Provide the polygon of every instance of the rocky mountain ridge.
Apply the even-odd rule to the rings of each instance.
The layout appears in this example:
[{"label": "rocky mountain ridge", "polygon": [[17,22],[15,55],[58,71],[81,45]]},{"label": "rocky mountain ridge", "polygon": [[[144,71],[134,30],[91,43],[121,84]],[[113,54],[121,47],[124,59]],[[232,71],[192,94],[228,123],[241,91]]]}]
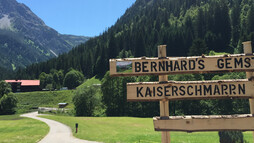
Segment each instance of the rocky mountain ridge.
[{"label": "rocky mountain ridge", "polygon": [[25,4],[19,3],[15,0],[0,0],[0,67],[14,70],[18,67],[24,67],[33,63],[44,61],[57,56],[62,53],[67,52],[76,46],[87,41],[89,37],[59,34],[57,31],[49,27],[37,16],[28,8]]}]

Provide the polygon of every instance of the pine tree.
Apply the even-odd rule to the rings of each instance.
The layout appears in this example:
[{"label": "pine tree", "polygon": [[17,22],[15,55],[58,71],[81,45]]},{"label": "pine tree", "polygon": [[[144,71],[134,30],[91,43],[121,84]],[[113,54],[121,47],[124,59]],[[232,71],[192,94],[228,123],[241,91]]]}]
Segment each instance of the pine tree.
[{"label": "pine tree", "polygon": [[232,31],[232,45],[233,47],[237,47],[238,41],[239,41],[240,33],[240,7],[238,3],[234,4],[234,5],[232,9],[231,15]]},{"label": "pine tree", "polygon": [[248,33],[254,32],[254,4],[252,4],[248,12],[247,17],[247,23]]},{"label": "pine tree", "polygon": [[117,52],[116,41],[114,34],[112,34],[114,33],[110,34],[110,37],[108,47],[108,55],[109,59],[112,59],[116,57],[117,56]]},{"label": "pine tree", "polygon": [[140,31],[137,38],[136,37],[135,46],[136,46],[135,49],[135,57],[139,57],[146,56],[145,47],[144,38],[143,40],[142,32]]},{"label": "pine tree", "polygon": [[204,12],[202,8],[199,8],[198,10],[198,14],[196,18],[196,27],[197,31],[196,34],[198,38],[204,38],[205,32],[206,31],[206,27],[204,26],[206,26]]},{"label": "pine tree", "polygon": [[188,55],[191,56],[201,56],[202,54],[206,54],[208,53],[208,49],[206,45],[204,40],[200,39],[195,39],[192,44],[191,49],[190,47]]}]

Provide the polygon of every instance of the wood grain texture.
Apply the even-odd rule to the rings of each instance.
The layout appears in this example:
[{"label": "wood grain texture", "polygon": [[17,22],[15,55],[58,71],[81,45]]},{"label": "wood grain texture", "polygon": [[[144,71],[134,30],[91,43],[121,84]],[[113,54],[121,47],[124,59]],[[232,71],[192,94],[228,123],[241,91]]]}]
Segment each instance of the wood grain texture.
[{"label": "wood grain texture", "polygon": [[[162,99],[161,101],[160,99],[160,116],[162,117],[169,116],[169,101],[167,100]],[[161,135],[161,139],[162,143],[170,143],[170,132],[166,131],[162,131]],[[162,45],[158,46],[158,57],[161,58],[166,58],[166,45]],[[167,82],[168,80],[168,76],[166,75],[159,75],[159,82]]]},{"label": "wood grain texture", "polygon": [[250,131],[254,131],[254,118],[252,114],[246,114],[242,115],[223,115],[197,116],[170,116],[166,118],[158,117],[154,117],[153,119],[155,131],[184,131],[188,132],[205,131],[218,131],[233,130]]},{"label": "wood grain texture", "polygon": [[129,83],[127,85],[127,101],[157,101],[165,99],[166,100],[177,100],[190,99],[188,100],[197,99],[203,99],[226,98],[254,98],[254,81],[246,79],[239,79],[235,80],[227,80],[205,81],[168,81],[163,83],[155,82],[151,82]]},{"label": "wood grain texture", "polygon": [[[149,75],[163,75],[176,74],[199,73],[206,73],[227,72],[231,72],[250,71],[254,71],[254,57],[252,53],[247,55],[243,54],[232,54],[234,55],[212,56],[204,56],[182,57],[175,57],[153,58],[149,58],[145,57],[137,58],[113,59],[110,60],[110,76],[128,76]],[[128,72],[118,71],[117,64],[125,62],[132,62],[132,69]]]},{"label": "wood grain texture", "polygon": [[[249,41],[241,43],[243,44],[244,53],[247,55],[252,55],[253,53],[252,52],[252,48],[251,41]],[[254,99],[252,98],[249,99],[250,113],[253,114],[254,114]],[[253,77],[253,75],[254,77],[253,72],[246,72],[246,78],[248,79]],[[254,139],[254,131],[253,133],[253,141]]]}]

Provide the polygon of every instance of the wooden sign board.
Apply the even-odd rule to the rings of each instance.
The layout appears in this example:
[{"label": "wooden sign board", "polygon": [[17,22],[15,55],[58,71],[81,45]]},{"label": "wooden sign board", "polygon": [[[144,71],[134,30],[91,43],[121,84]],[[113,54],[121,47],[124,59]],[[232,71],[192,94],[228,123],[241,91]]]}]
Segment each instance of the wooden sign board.
[{"label": "wooden sign board", "polygon": [[250,81],[247,79],[240,79],[236,80],[229,80],[207,81],[169,81],[165,83],[154,82],[128,83],[127,86],[127,101],[158,101],[164,99],[170,100],[189,99],[200,99],[223,98],[254,98],[254,81]]},{"label": "wooden sign board", "polygon": [[154,117],[153,119],[155,131],[185,131],[189,132],[202,131],[216,131],[233,130],[250,131],[254,131],[254,118],[252,114],[244,114],[242,115],[220,115],[200,116],[179,116],[159,117]]},{"label": "wooden sign board", "polygon": [[167,57],[162,59],[156,58],[137,58],[115,59],[110,59],[110,76],[122,76],[153,75],[173,74],[194,73],[200,73],[219,72],[223,72],[230,71],[228,72],[239,71],[254,71],[254,55],[235,54],[235,55],[217,56],[213,56],[181,57]]}]

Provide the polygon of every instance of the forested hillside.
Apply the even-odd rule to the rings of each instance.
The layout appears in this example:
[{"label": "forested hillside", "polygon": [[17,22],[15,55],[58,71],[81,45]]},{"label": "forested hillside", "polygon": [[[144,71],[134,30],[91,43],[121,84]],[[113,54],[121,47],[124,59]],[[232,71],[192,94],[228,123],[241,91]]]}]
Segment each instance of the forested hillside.
[{"label": "forested hillside", "polygon": [[[39,64],[34,64],[23,70],[18,70],[18,77],[27,78],[38,78],[41,72],[49,73],[51,69],[62,70],[66,73],[71,67],[82,72],[86,78],[96,75],[102,79],[109,67],[108,60],[111,58],[121,57],[121,58],[133,56],[136,57],[146,56],[148,57],[157,56],[157,46],[161,44],[167,44],[167,56],[177,56],[198,55],[205,54],[212,50],[217,52],[242,53],[242,41],[251,40],[254,42],[254,0],[137,0],[114,25],[108,29],[99,36],[91,39],[87,42],[76,47],[67,54],[60,55],[59,57]],[[194,46],[201,42],[198,46]]]},{"label": "forested hillside", "polygon": [[[14,0],[0,0],[0,68],[10,71],[15,71],[19,67],[24,68],[28,65],[35,63],[41,62],[57,56],[62,53],[68,52],[74,47],[78,45],[87,41],[90,37],[68,35],[64,35],[60,34],[55,30],[49,27],[37,16],[25,5]],[[8,74],[8,72],[0,73],[0,79],[2,79],[1,76],[6,76],[3,74]]]},{"label": "forested hillside", "polygon": [[5,79],[10,79],[14,77],[15,73],[15,72],[8,70],[4,68],[0,67],[0,80]]}]

